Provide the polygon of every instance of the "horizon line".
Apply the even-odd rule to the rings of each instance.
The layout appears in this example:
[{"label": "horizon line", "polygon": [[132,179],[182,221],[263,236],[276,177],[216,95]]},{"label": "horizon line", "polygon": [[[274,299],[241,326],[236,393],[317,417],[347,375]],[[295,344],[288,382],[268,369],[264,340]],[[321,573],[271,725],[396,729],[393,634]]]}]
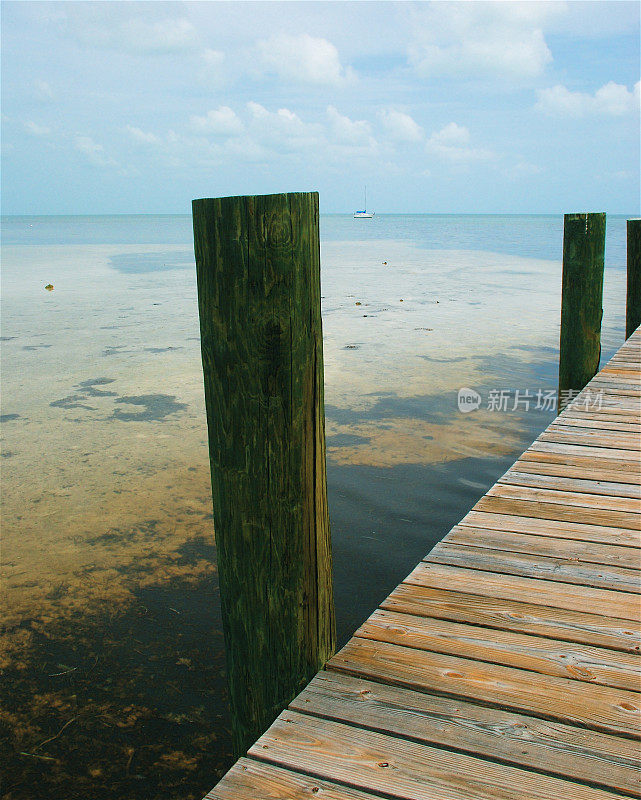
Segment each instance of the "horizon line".
[{"label": "horizon line", "polygon": [[[612,211],[582,211],[491,211],[485,212],[473,211],[413,211],[409,212],[393,211],[375,212],[374,217],[379,216],[555,216],[570,213],[604,213],[611,216],[625,216],[631,219],[639,218],[641,211],[630,212]],[[168,212],[137,212],[126,211],[122,212],[106,212],[88,213],[66,212],[1,212],[0,218],[5,219],[11,218],[66,217],[88,218],[99,217],[192,217],[191,212],[180,211]],[[353,216],[354,211],[321,211],[320,216]]]}]

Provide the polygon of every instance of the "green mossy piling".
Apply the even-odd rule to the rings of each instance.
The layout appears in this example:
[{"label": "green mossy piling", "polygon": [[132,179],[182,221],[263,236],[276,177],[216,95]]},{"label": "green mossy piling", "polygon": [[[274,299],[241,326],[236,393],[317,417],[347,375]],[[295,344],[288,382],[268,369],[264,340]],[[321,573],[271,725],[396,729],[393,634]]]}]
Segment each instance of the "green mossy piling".
[{"label": "green mossy piling", "polygon": [[601,332],[606,216],[602,213],[575,213],[565,215],[564,220],[562,296],[559,367],[559,412],[563,410],[570,394],[581,391],[598,371],[601,351]]},{"label": "green mossy piling", "polygon": [[641,219],[632,219],[627,221],[627,286],[626,309],[626,340],[641,324]]},{"label": "green mossy piling", "polygon": [[319,210],[317,192],[194,200],[193,215],[201,339],[219,578],[226,647],[234,752],[240,757],[334,652],[335,637],[330,534],[326,485],[322,339],[320,298]]}]

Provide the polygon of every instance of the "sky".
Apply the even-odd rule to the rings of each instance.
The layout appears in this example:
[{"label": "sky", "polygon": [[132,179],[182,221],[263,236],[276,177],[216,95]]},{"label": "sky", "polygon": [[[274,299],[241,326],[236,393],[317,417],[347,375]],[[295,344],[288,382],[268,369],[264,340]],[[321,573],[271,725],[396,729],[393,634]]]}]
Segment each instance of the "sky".
[{"label": "sky", "polygon": [[2,2],[2,213],[11,214],[190,213],[191,198],[319,190],[322,212],[351,212],[361,207],[366,184],[369,208],[379,213],[557,213],[583,210],[639,215],[639,3],[634,1],[463,2],[368,2],[270,2],[67,2]]}]

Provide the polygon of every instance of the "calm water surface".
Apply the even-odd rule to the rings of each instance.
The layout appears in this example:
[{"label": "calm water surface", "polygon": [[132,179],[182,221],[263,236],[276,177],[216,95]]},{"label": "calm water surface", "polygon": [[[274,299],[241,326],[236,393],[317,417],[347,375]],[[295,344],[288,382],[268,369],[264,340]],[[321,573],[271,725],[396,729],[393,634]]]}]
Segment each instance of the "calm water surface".
[{"label": "calm water surface", "polygon": [[[2,334],[3,632],[0,644],[3,798],[201,798],[230,764],[230,743],[210,492],[190,217],[184,216],[16,217],[3,219],[2,274]],[[535,408],[537,391],[553,391],[556,384],[562,218],[549,216],[412,216],[352,220],[352,216],[323,216],[321,223],[329,498],[332,521],[338,632],[341,643],[503,472],[552,418],[552,411]],[[625,217],[608,219],[602,357],[607,358],[623,341],[625,293]],[[517,390],[531,394],[530,409],[489,410],[490,391]],[[477,412],[460,414],[456,394],[463,386],[476,389],[484,400]]]}]

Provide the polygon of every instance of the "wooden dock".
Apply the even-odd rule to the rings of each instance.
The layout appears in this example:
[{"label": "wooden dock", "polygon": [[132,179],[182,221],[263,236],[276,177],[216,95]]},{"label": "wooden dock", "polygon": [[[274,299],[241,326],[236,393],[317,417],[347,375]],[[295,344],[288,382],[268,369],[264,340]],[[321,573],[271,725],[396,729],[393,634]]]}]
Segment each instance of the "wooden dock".
[{"label": "wooden dock", "polygon": [[328,800],[371,800],[383,798],[454,800],[546,798],[552,800],[641,796],[640,752],[641,662],[640,602],[641,571],[641,332],[639,328],[595,378],[461,521],[401,583],[249,751],[207,796],[207,800],[246,800],[316,798]]}]

